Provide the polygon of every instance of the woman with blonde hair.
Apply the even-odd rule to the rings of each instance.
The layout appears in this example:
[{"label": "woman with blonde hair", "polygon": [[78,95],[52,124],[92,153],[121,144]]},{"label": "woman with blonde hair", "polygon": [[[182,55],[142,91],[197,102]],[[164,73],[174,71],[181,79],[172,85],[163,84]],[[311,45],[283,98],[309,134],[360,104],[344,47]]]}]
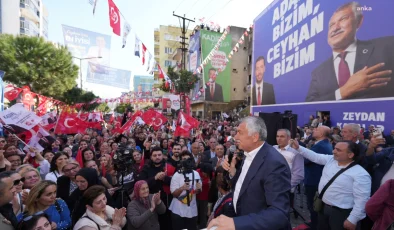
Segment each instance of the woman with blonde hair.
[{"label": "woman with blonde hair", "polygon": [[35,185],[30,191],[26,201],[26,211],[22,213],[17,216],[18,221],[27,221],[27,219],[34,215],[38,215],[44,212],[48,217],[52,227],[52,229],[59,229],[57,230],[67,229],[71,227],[71,223],[70,212],[65,202],[61,199],[56,199],[56,194],[57,186],[55,182],[51,181],[44,180]]},{"label": "woman with blonde hair", "polygon": [[25,189],[30,189],[34,187],[35,185],[41,181],[41,177],[39,171],[31,166],[27,165],[22,168],[18,168],[17,171],[20,174],[24,181],[23,180],[24,184],[23,187]]}]

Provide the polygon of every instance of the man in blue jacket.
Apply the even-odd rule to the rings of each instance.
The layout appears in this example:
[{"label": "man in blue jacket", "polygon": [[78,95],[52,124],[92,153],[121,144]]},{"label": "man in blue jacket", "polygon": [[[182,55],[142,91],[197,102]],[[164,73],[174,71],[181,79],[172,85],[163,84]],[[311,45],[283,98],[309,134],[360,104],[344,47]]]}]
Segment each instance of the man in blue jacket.
[{"label": "man in blue jacket", "polygon": [[[307,198],[307,203],[311,216],[310,228],[313,230],[317,229],[318,215],[313,209],[313,202],[314,196],[318,189],[319,182],[322,175],[323,165],[319,165],[305,158],[304,159],[304,169],[305,173],[304,180],[305,190]],[[320,126],[315,129],[314,130],[312,135],[316,140],[315,144],[310,149],[316,153],[322,154],[332,155],[333,149],[331,144],[328,138],[330,134],[330,128],[326,126]]]}]

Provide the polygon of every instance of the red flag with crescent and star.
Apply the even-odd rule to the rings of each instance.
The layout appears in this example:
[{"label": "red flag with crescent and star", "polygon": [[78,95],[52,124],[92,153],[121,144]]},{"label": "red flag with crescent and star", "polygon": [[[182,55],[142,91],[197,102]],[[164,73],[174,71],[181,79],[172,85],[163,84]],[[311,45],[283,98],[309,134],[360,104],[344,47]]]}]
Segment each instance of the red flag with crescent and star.
[{"label": "red flag with crescent and star", "polygon": [[112,0],[108,0],[109,8],[109,12],[110,26],[112,27],[113,31],[116,35],[120,36],[121,32],[121,26],[120,13],[118,8]]},{"label": "red flag with crescent and star", "polygon": [[167,123],[167,118],[162,114],[158,112],[153,109],[150,109],[144,113],[141,117],[144,122],[148,125],[152,126],[154,129],[155,130],[159,130],[163,124]]},{"label": "red flag with crescent and star", "polygon": [[12,85],[8,85],[5,87],[5,91],[4,96],[7,100],[12,101],[16,99],[22,91],[22,89],[21,88],[17,88]]},{"label": "red flag with crescent and star", "polygon": [[189,137],[190,135],[190,131],[194,128],[198,128],[199,124],[199,121],[191,116],[181,111],[180,111],[178,115],[178,118],[175,131],[174,134],[174,136],[178,136]]},{"label": "red flag with crescent and star", "polygon": [[143,115],[143,114],[140,110],[136,111],[126,123],[121,127],[120,128],[114,127],[113,132],[114,133],[120,133],[120,134],[124,133],[124,132],[129,130],[133,125],[137,118]]},{"label": "red flag with crescent and star", "polygon": [[55,128],[55,134],[69,134],[84,133],[85,131],[88,127],[85,121],[82,121],[82,120],[78,118],[78,114],[76,113],[72,113],[62,112],[58,120],[57,124]]}]

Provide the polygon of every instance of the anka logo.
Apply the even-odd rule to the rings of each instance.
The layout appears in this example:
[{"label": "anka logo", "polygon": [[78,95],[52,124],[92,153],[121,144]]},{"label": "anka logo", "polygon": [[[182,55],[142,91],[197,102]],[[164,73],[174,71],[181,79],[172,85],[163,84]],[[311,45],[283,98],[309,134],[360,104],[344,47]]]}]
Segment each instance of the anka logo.
[{"label": "anka logo", "polygon": [[372,7],[364,5],[365,6],[360,6],[355,9],[358,11],[372,11]]}]

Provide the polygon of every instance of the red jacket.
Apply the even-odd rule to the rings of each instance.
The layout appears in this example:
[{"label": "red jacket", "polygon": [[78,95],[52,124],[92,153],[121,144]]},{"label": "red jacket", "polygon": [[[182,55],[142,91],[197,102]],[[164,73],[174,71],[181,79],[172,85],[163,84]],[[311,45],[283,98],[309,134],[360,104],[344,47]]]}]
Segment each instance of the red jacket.
[{"label": "red jacket", "polygon": [[[166,163],[166,176],[171,177],[173,176],[176,170],[177,169],[170,164]],[[170,187],[169,185],[163,185],[163,190],[167,195],[171,194]]]},{"label": "red jacket", "polygon": [[370,219],[375,222],[373,228],[375,230],[387,229],[394,221],[394,178],[385,182],[375,193],[369,200],[366,204],[365,210]]}]

